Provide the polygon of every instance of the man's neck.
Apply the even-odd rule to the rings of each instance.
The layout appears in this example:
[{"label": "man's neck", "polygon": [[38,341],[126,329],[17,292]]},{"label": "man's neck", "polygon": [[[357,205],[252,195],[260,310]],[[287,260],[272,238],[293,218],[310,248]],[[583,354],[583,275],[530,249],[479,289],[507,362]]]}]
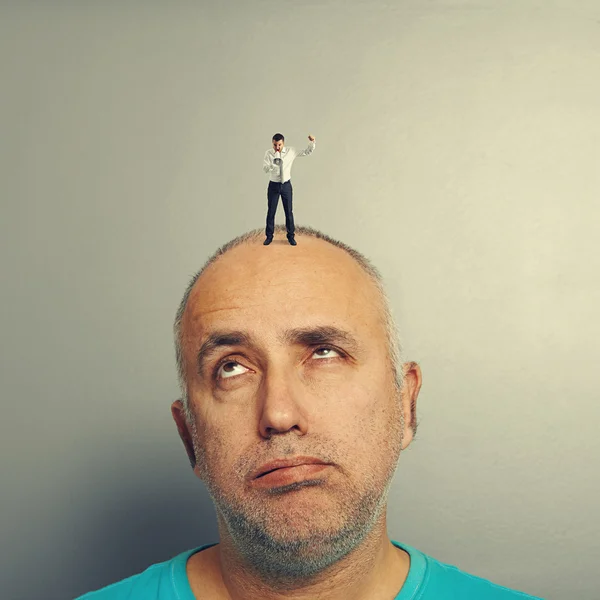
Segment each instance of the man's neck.
[{"label": "man's neck", "polygon": [[382,531],[374,531],[351,553],[309,581],[296,583],[283,590],[279,585],[273,585],[243,565],[234,548],[225,541],[192,557],[188,563],[188,579],[197,598],[209,597],[218,600],[248,600],[259,598],[266,600],[281,600],[289,598],[300,600],[319,598],[330,600],[390,600],[399,592],[408,574],[410,560],[406,552],[392,545],[387,535],[384,527]]}]

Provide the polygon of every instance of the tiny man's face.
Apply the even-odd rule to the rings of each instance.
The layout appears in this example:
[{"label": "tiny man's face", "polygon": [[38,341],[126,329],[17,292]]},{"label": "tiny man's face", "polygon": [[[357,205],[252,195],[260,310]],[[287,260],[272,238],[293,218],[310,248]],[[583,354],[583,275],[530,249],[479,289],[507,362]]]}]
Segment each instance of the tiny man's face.
[{"label": "tiny man's face", "polygon": [[[246,243],[227,252],[205,271],[191,293],[183,320],[183,346],[190,405],[194,416],[194,448],[197,462],[196,473],[206,482],[220,515],[237,514],[266,535],[286,541],[307,540],[345,530],[361,518],[369,518],[385,493],[402,447],[410,442],[412,431],[402,423],[411,419],[410,406],[414,399],[398,392],[390,362],[379,294],[369,278],[347,253],[321,240],[308,237],[296,247],[272,245],[266,253],[261,243]],[[282,467],[281,460],[307,464]]]},{"label": "tiny man's face", "polygon": [[281,152],[282,148],[283,150],[284,140],[281,140],[277,141],[273,140],[273,147],[276,153],[277,152]]}]

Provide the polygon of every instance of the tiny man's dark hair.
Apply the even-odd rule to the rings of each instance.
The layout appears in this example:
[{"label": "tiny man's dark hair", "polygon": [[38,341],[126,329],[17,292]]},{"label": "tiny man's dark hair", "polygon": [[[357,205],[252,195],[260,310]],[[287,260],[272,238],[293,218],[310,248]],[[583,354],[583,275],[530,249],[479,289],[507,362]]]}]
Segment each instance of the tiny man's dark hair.
[{"label": "tiny man's dark hair", "polygon": [[284,141],[285,138],[284,138],[283,134],[279,133],[277,133],[273,136],[272,140],[276,142],[279,141]]}]

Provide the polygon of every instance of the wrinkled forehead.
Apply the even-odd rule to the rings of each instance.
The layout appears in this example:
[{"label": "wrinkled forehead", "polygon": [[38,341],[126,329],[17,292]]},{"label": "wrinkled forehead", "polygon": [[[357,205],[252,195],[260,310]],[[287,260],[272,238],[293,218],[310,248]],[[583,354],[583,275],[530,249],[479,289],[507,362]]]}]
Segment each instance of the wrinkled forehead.
[{"label": "wrinkled forehead", "polygon": [[382,303],[378,289],[364,269],[345,251],[319,239],[300,237],[296,248],[286,244],[273,244],[267,247],[257,243],[245,243],[229,251],[208,267],[198,280],[189,298],[183,320],[184,338],[197,340],[212,330],[226,327],[245,328],[258,327],[263,331],[284,326],[307,326],[311,324],[344,326],[348,329],[372,328],[381,317]]}]

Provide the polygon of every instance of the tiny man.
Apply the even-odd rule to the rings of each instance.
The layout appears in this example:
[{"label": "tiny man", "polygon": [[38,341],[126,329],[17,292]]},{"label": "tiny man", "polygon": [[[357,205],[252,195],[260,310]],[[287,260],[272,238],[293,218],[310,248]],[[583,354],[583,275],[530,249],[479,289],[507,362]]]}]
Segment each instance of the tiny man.
[{"label": "tiny man", "polygon": [[294,161],[297,157],[308,156],[315,150],[315,137],[309,134],[308,138],[310,143],[306,149],[299,153],[294,147],[286,147],[284,136],[280,133],[276,133],[272,139],[273,148],[266,151],[264,159],[263,169],[270,177],[267,193],[268,207],[266,222],[266,238],[263,245],[268,245],[272,242],[274,233],[274,221],[279,199],[281,197],[286,219],[287,238],[290,245],[296,246],[292,201],[293,190],[291,180],[291,168]]}]

